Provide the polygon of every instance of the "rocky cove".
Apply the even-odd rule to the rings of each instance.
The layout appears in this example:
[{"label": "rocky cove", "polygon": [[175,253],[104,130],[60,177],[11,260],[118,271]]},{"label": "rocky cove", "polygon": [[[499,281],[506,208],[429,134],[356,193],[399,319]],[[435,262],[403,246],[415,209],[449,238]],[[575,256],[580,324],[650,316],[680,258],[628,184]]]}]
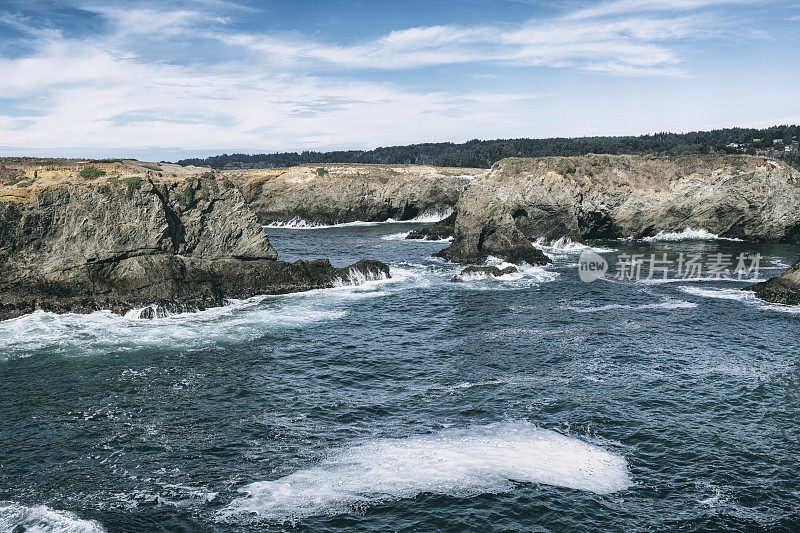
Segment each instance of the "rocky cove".
[{"label": "rocky cove", "polygon": [[[355,165],[303,166],[283,169],[214,172],[211,168],[122,160],[93,161],[11,158],[0,160],[1,271],[0,318],[10,318],[37,310],[84,313],[107,308],[119,314],[143,307],[142,316],[216,306],[228,299],[308,290],[390,275],[386,264],[366,259],[345,268],[335,268],[325,259],[282,262],[263,229],[263,224],[333,224],[360,221],[407,220],[438,213],[443,220],[409,234],[408,238],[439,240],[452,237],[451,245],[433,255],[461,264],[483,264],[489,255],[511,263],[546,264],[551,260],[531,242],[539,240],[649,237],[660,232],[702,228],[721,237],[760,242],[796,243],[800,234],[800,173],[780,161],[753,156],[709,156],[655,157],[590,155],[582,157],[557,157],[501,160],[488,170],[415,166]],[[765,300],[782,303],[799,303],[798,264],[781,277],[748,288]],[[94,169],[97,175],[85,177],[86,169]]]}]

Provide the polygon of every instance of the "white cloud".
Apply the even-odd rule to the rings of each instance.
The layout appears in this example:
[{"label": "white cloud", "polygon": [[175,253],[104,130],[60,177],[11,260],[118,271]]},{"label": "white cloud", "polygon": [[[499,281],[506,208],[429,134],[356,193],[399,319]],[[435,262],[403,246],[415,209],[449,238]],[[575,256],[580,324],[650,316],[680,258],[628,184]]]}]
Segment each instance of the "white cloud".
[{"label": "white cloud", "polygon": [[[372,40],[346,44],[331,44],[295,34],[234,33],[224,28],[230,20],[204,9],[159,10],[153,7],[124,9],[111,5],[90,8],[104,17],[112,29],[107,35],[84,38],[65,37],[58,30],[38,28],[28,20],[2,15],[0,22],[35,35],[36,52],[23,58],[0,58],[0,95],[28,100],[34,112],[0,115],[0,145],[39,147],[71,146],[140,148],[152,146],[202,148],[292,149],[355,146],[451,139],[528,136],[541,124],[542,109],[534,91],[504,91],[500,80],[496,92],[459,91],[444,83],[441,90],[424,91],[360,76],[354,69],[381,71],[472,63],[506,66],[564,68],[628,77],[654,76],[677,78],[688,76],[676,41],[714,36],[720,29],[714,17],[688,11],[721,3],[708,0],[631,1],[617,0],[560,17],[509,24],[445,25],[399,29]],[[170,45],[173,39],[204,39],[231,50],[224,58],[199,66],[175,57],[149,58],[153,42]],[[580,131],[591,130],[584,124],[577,124]]]},{"label": "white cloud", "polygon": [[602,2],[595,6],[576,11],[567,16],[571,19],[583,19],[635,13],[652,12],[663,12],[686,11],[737,4],[753,3],[753,0],[615,0],[607,2]]}]

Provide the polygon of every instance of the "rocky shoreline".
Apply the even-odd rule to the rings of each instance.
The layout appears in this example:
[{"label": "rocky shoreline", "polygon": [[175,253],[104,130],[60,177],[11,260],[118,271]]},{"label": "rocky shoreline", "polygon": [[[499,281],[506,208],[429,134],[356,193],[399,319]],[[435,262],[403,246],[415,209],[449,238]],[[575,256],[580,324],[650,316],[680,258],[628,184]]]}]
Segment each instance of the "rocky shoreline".
[{"label": "rocky shoreline", "polygon": [[0,159],[6,179],[0,188],[0,319],[12,318],[37,310],[86,313],[105,308],[119,314],[145,307],[171,311],[196,310],[224,304],[226,300],[269,294],[295,292],[388,277],[389,267],[378,261],[363,260],[345,268],[335,268],[325,259],[287,263],[279,259],[259,221],[232,180],[197,169],[169,168],[128,161],[89,164],[71,160],[37,161]]},{"label": "rocky shoreline", "polygon": [[360,221],[377,222],[389,220],[411,220],[419,217],[446,216],[451,212],[469,183],[488,172],[484,169],[444,168],[403,165],[326,165],[317,167],[308,165],[284,169],[233,171],[224,172],[241,190],[249,206],[263,224],[300,222],[312,225],[319,224],[329,225]]},{"label": "rocky shoreline", "polygon": [[753,156],[711,156],[655,157],[590,155],[583,157],[556,157],[529,159],[507,159],[496,163],[488,174],[472,182],[457,203],[452,246],[438,254],[443,258],[460,263],[480,262],[489,254],[512,262],[525,261],[533,264],[540,259],[531,242],[539,239],[552,240],[567,238],[577,241],[594,238],[644,238],[662,232],[677,232],[692,228],[703,228],[722,237],[761,242],[797,242],[800,236],[800,172],[779,161]]},{"label": "rocky shoreline", "polygon": [[[781,162],[762,157],[724,155],[665,157],[587,155],[583,156],[501,160],[491,170],[377,165],[331,165],[272,170],[215,172],[205,168],[122,160],[85,161],[60,159],[0,158],[0,320],[39,310],[85,313],[104,308],[120,313],[143,307],[173,312],[222,305],[227,299],[300,291],[389,276],[388,267],[377,261],[360,261],[348,268],[335,268],[325,260],[280,262],[261,225],[295,219],[326,224],[359,221],[408,220],[426,213],[454,211],[450,216],[408,235],[407,239],[452,240],[450,246],[433,255],[461,264],[483,264],[490,255],[514,264],[546,265],[551,260],[531,243],[537,240],[645,237],[699,227],[723,237],[749,241],[793,243],[800,242],[800,173]],[[796,263],[786,274],[750,288],[762,299],[782,303],[800,303],[800,268]]]}]

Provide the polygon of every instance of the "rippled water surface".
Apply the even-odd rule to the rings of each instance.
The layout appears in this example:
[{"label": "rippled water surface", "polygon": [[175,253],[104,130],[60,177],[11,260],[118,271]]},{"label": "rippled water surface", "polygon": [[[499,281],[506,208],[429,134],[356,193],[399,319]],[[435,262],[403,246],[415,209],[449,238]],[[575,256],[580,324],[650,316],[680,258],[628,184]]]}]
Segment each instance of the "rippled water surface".
[{"label": "rippled water surface", "polygon": [[[500,531],[799,530],[800,385],[798,343],[800,312],[759,302],[732,281],[628,282],[579,280],[575,264],[582,247],[565,242],[546,249],[556,262],[497,279],[450,283],[459,268],[429,257],[446,244],[403,241],[402,234],[421,225],[395,223],[309,230],[267,228],[282,259],[330,257],[338,267],[364,257],[390,262],[393,279],[364,285],[234,302],[229,307],[147,321],[100,312],[86,316],[39,313],[0,323],[0,530],[87,531],[387,530]],[[761,252],[762,278],[779,273],[800,254],[800,247],[755,245],[721,240],[674,240],[604,241],[590,244],[611,261],[618,253]]]}]

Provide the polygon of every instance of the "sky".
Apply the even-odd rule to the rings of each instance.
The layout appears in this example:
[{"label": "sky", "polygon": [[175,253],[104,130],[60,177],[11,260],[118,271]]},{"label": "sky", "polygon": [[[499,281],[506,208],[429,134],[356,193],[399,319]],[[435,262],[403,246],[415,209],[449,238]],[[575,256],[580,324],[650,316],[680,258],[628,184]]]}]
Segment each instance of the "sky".
[{"label": "sky", "polygon": [[736,126],[753,127],[800,123],[800,0],[516,0],[288,1],[198,0],[192,1],[0,0],[0,155],[119,157],[165,160],[222,153],[354,149],[413,143],[503,138],[644,134],[664,131],[683,132]]}]

